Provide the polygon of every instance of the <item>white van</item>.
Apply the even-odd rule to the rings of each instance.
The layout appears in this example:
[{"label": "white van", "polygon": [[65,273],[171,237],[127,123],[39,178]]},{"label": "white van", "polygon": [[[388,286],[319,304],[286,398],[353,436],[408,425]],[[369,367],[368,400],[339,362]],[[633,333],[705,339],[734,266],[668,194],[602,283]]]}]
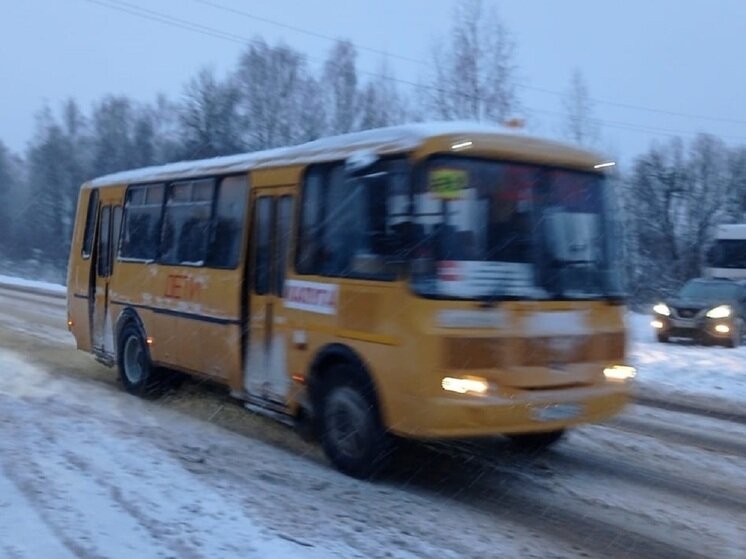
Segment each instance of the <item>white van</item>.
[{"label": "white van", "polygon": [[746,224],[717,225],[713,247],[707,252],[707,266],[704,272],[706,278],[718,278],[738,280],[746,278]]}]

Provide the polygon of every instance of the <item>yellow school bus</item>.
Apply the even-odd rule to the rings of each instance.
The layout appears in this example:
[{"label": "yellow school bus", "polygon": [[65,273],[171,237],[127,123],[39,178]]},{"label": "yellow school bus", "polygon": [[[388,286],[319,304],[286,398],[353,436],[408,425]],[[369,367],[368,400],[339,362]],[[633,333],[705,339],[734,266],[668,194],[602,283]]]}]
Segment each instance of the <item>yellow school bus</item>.
[{"label": "yellow school bus", "polygon": [[595,153],[501,128],[459,123],[431,123],[360,132],[281,149],[139,169],[96,179],[82,186],[69,264],[68,293],[69,325],[79,348],[118,370],[124,389],[139,395],[157,395],[166,371],[176,370],[224,384],[251,409],[313,428],[332,463],[344,473],[368,478],[383,465],[393,439],[439,439],[507,435],[519,443],[540,446],[555,442],[569,426],[602,420],[620,411],[628,398],[634,369],[625,364],[624,310],[606,176],[608,163]]}]

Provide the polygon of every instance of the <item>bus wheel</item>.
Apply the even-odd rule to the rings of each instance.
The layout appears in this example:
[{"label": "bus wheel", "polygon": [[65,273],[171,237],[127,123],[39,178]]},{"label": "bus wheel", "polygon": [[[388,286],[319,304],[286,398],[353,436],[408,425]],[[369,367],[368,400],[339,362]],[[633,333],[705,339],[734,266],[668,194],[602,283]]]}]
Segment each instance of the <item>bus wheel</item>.
[{"label": "bus wheel", "polygon": [[120,378],[124,387],[129,393],[143,397],[155,397],[162,393],[164,385],[161,373],[152,363],[147,345],[144,340],[140,330],[135,323],[129,322],[123,329],[119,338],[118,365]]},{"label": "bus wheel", "polygon": [[565,429],[561,429],[553,431],[536,433],[517,434],[515,435],[508,435],[515,447],[522,450],[536,451],[546,449],[559,441],[565,434]]},{"label": "bus wheel", "polygon": [[320,412],[322,423],[321,440],[325,453],[336,468],[341,472],[360,479],[369,479],[384,468],[390,456],[390,442],[382,426],[372,391],[361,382],[357,381],[354,368],[347,365],[340,365],[330,372],[331,381],[324,393]]}]

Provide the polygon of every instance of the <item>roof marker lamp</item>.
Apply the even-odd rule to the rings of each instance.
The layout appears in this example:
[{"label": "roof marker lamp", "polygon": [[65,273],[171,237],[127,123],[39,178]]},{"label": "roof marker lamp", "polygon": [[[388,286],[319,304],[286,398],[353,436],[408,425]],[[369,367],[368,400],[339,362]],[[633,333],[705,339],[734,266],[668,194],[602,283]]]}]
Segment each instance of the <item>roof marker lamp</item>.
[{"label": "roof marker lamp", "polygon": [[664,303],[659,303],[653,306],[653,312],[659,315],[666,316],[670,316],[671,312],[668,306]]},{"label": "roof marker lamp", "polygon": [[605,162],[597,164],[592,167],[595,169],[601,169],[605,168],[614,167],[617,163],[613,161],[608,161],[610,162]]},{"label": "roof marker lamp", "polygon": [[707,317],[716,319],[727,318],[731,316],[731,307],[727,305],[721,305],[708,311],[706,314]]},{"label": "roof marker lamp", "polygon": [[465,140],[463,141],[457,142],[451,145],[451,150],[455,151],[459,151],[467,149],[472,147],[474,143],[470,140]]},{"label": "roof marker lamp", "polygon": [[444,391],[453,392],[461,394],[468,394],[466,393],[481,395],[485,394],[487,391],[489,386],[486,379],[479,377],[446,377],[442,379],[441,385]]}]

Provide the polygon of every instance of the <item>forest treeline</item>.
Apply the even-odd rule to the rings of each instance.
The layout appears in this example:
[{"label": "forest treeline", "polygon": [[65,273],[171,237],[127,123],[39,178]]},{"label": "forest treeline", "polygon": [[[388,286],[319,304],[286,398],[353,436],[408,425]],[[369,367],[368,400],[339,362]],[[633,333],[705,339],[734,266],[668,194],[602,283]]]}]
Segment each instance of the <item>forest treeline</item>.
[{"label": "forest treeline", "polygon": [[[71,98],[53,106],[44,106],[37,112],[34,134],[23,153],[14,153],[0,140],[0,273],[18,273],[58,281],[64,280],[79,187],[86,180],[111,172],[180,160],[211,157],[306,142],[324,136],[415,121],[469,119],[499,124],[517,116],[531,122],[522,106],[517,44],[500,15],[480,0],[457,1],[449,35],[430,50],[428,71],[415,78],[398,78],[385,57],[373,72],[360,69],[356,45],[341,39],[330,47],[324,63],[314,68],[303,53],[283,43],[271,45],[259,38],[248,44],[230,72],[223,76],[208,67],[197,72],[177,96],[160,95],[150,103],[109,94],[86,108]],[[699,274],[715,224],[741,221],[746,211],[746,148],[728,146],[716,137],[704,134],[688,139],[672,137],[657,141],[632,161],[620,163],[614,182],[627,290],[635,301],[647,301]],[[593,101],[580,71],[571,75],[563,102],[563,124],[558,133],[568,140],[593,148],[601,148],[600,133],[604,125],[595,117]]]}]

